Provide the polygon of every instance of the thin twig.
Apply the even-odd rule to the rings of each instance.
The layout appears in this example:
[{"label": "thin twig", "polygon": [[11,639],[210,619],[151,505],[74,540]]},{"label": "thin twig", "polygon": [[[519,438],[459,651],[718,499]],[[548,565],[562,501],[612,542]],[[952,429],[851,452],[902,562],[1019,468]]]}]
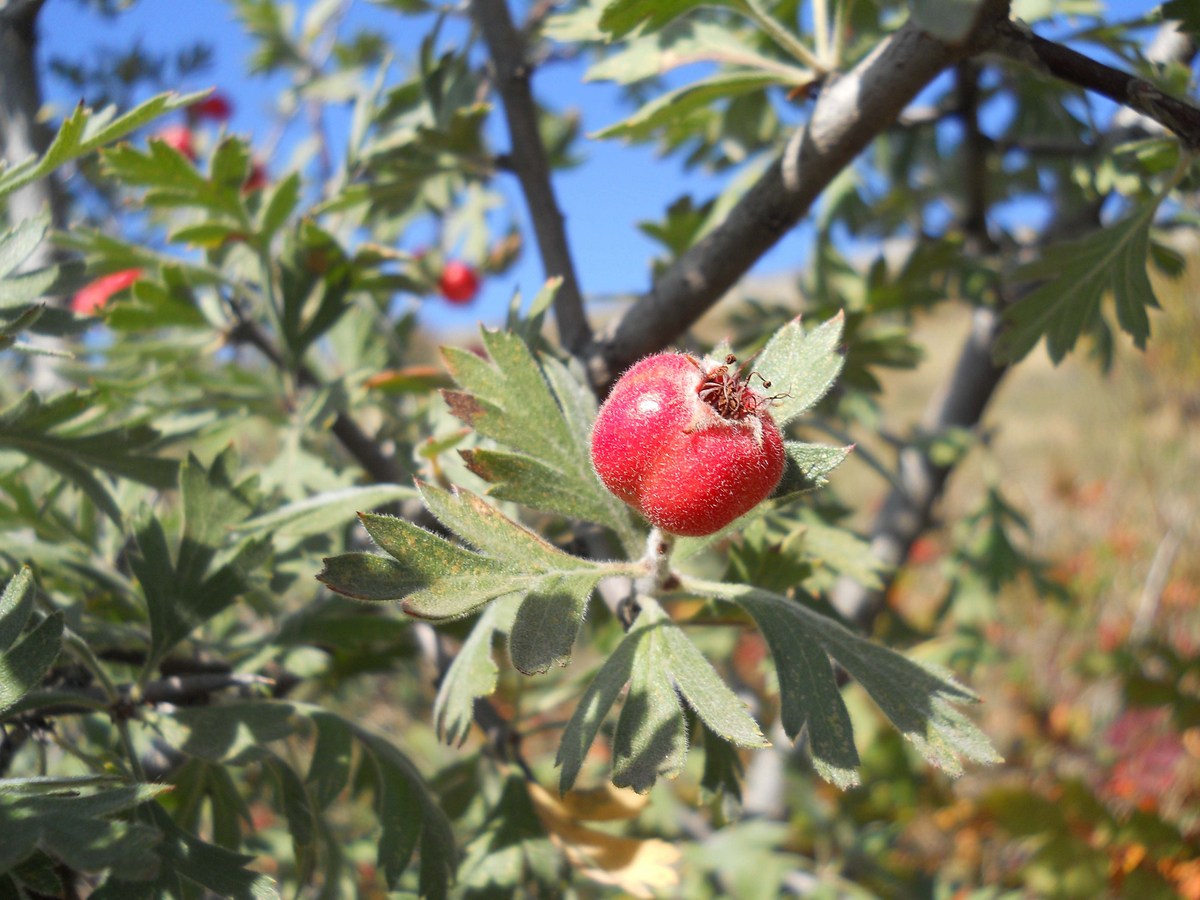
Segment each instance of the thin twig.
[{"label": "thin twig", "polygon": [[1166,93],[1147,80],[1104,64],[1061,44],[1041,38],[1024,25],[1016,22],[1004,22],[997,30],[997,40],[994,49],[1008,57],[1045,72],[1059,79],[1099,94],[1152,119],[1177,135],[1189,150],[1200,151],[1200,108],[1187,101]]},{"label": "thin twig", "polygon": [[549,162],[539,129],[539,113],[530,86],[532,68],[521,33],[515,27],[505,0],[472,0],[471,12],[481,31],[492,61],[496,88],[502,100],[510,137],[509,157],[527,203],[546,277],[560,276],[563,280],[553,305],[561,342],[568,351],[579,352],[592,340],[592,332],[585,314],[582,295],[569,246],[563,217],[552,185]]}]

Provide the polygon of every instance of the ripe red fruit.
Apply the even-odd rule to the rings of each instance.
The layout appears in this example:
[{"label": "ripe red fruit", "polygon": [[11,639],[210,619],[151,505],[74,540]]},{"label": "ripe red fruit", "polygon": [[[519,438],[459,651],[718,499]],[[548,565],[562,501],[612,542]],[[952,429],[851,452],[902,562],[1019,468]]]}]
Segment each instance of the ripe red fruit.
[{"label": "ripe red fruit", "polygon": [[152,136],[150,140],[159,141],[174,149],[194,163],[196,158],[193,142],[193,136],[191,130],[186,125],[171,125],[165,127]]},{"label": "ripe red fruit", "polygon": [[220,93],[215,93],[188,108],[190,116],[196,119],[205,119],[217,122],[225,122],[230,119],[232,112],[232,104],[226,96]]},{"label": "ripe red fruit", "polygon": [[666,532],[690,537],[715,533],[765,499],[777,485],[785,467],[783,440],[768,410],[770,400],[755,390],[735,367],[732,355],[722,365],[678,353],[664,353],[641,360],[622,375],[600,409],[592,432],[591,453],[594,469],[607,488]]},{"label": "ripe red fruit", "polygon": [[142,268],[132,268],[103,276],[91,282],[75,294],[71,302],[71,308],[76,314],[89,315],[103,307],[114,294],[131,286],[142,274]]},{"label": "ripe red fruit", "polygon": [[477,273],[471,266],[459,261],[450,261],[445,265],[439,278],[438,284],[440,293],[450,302],[456,304],[468,304],[474,299],[478,292],[480,281]]}]

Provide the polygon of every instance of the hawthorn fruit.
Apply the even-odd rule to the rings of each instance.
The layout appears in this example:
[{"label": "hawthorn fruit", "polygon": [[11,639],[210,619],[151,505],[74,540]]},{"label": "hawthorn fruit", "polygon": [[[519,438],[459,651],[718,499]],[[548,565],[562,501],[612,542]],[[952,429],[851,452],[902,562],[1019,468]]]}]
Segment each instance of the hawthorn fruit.
[{"label": "hawthorn fruit", "polygon": [[621,376],[599,411],[591,437],[591,459],[597,475],[609,490],[639,511],[648,521],[672,535],[697,536],[715,533],[770,495],[783,474],[786,459],[781,435],[769,412],[770,399],[753,388],[730,356],[723,362],[701,361],[682,353],[662,353],[639,361]]}]

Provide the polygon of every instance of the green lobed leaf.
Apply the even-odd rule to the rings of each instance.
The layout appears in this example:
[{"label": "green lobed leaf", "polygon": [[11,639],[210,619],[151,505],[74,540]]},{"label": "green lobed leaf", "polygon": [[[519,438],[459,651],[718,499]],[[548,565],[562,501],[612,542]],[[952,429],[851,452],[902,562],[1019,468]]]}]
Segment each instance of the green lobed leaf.
[{"label": "green lobed leaf", "polygon": [[317,731],[316,743],[305,781],[318,809],[325,810],[348,784],[351,772],[353,735],[337,718],[329,715],[312,715],[311,719]]},{"label": "green lobed leaf", "polygon": [[137,552],[130,555],[130,563],[138,579],[146,601],[151,628],[151,652],[145,665],[150,672],[173,647],[193,630],[229,606],[248,587],[251,573],[264,563],[270,551],[269,539],[236,536],[232,529],[252,511],[255,505],[249,483],[234,484],[231,470],[236,464],[232,449],[227,449],[207,468],[190,453],[180,472],[183,513],[183,525],[174,555],[160,520],[152,517],[146,520],[136,531]]},{"label": "green lobed leaf", "polygon": [[[505,781],[501,795],[492,807],[483,828],[467,848],[460,870],[460,885],[467,897],[512,896],[527,892],[532,895],[554,895],[560,886],[559,853],[551,842],[530,799],[528,786],[521,775],[510,775]],[[539,891],[532,888],[531,879],[537,880]]]},{"label": "green lobed leaf", "polygon": [[165,113],[192,105],[205,96],[207,91],[184,95],[166,93],[155,96],[119,116],[114,116],[115,108],[110,108],[97,113],[81,104],[65,119],[47,151],[41,157],[24,160],[7,169],[0,170],[0,198],[50,173],[62,165],[112,142],[142,127]]},{"label": "green lobed leaf", "polygon": [[646,635],[645,629],[634,626],[598,671],[577,705],[563,733],[556,755],[556,765],[561,766],[560,793],[566,793],[574,784],[584,761],[608,712],[630,678],[638,646]]},{"label": "green lobed leaf", "polygon": [[180,707],[159,716],[158,725],[173,747],[188,755],[213,763],[238,763],[257,757],[264,745],[287,738],[298,731],[302,722],[292,704],[262,700],[245,700],[199,707]]},{"label": "green lobed leaf", "polygon": [[117,869],[119,876],[111,878],[91,896],[94,900],[153,900],[165,896],[182,896],[196,892],[196,885],[210,894],[233,900],[274,900],[279,896],[271,878],[247,868],[255,857],[233,852],[203,840],[178,826],[160,804],[147,804],[148,818],[158,833],[158,840],[153,849],[159,860],[157,877],[150,881],[128,881],[125,870]]},{"label": "green lobed leaf", "polygon": [[558,549],[535,533],[506,517],[499,510],[471,492],[457,488],[447,491],[426,483],[418,483],[418,490],[425,504],[439,521],[480,551],[494,558],[509,560],[525,571],[554,571],[570,564],[571,556]]},{"label": "green lobed leaf", "polygon": [[798,318],[791,321],[773,335],[754,362],[754,371],[771,384],[769,391],[781,395],[772,402],[770,409],[772,417],[781,428],[814,406],[829,390],[842,370],[844,359],[839,351],[844,325],[844,314],[840,313],[806,333]]},{"label": "green lobed leaf", "polygon": [[449,884],[453,878],[457,863],[454,837],[449,821],[429,791],[419,773],[405,755],[377,734],[355,724],[339,720],[349,727],[357,740],[370,755],[378,771],[381,795],[378,799],[382,830],[379,844],[378,861],[390,887],[395,888],[419,838],[421,854],[418,887],[421,897],[446,898]]},{"label": "green lobed leaf", "polygon": [[496,687],[499,670],[492,656],[493,635],[497,632],[506,633],[510,630],[522,599],[521,595],[514,594],[497,600],[484,609],[468,637],[463,643],[442,680],[434,703],[433,718],[439,737],[449,745],[460,745],[465,741],[471,727],[475,699],[492,694]]},{"label": "green lobed leaf", "polygon": [[715,100],[756,92],[789,81],[777,73],[766,73],[757,70],[739,71],[720,73],[663,94],[648,102],[626,119],[593,133],[591,138],[604,139],[619,137],[634,141],[648,140],[657,130],[685,120],[696,111],[704,109]]},{"label": "green lobed leaf", "polygon": [[229,177],[228,167],[236,162],[229,158],[230,150],[221,159],[219,151],[213,162],[227,170],[215,169],[211,180],[200,173],[190,159],[174,148],[152,137],[145,152],[123,143],[102,153],[105,171],[124,184],[147,189],[144,201],[147,206],[169,208],[201,208],[236,223],[248,232],[250,224],[240,193],[240,182],[236,185],[220,182],[220,177]]},{"label": "green lobed leaf", "polygon": [[272,774],[278,799],[277,804],[286,817],[299,881],[304,885],[309,882],[316,867],[317,857],[316,839],[318,828],[314,807],[305,784],[290,765],[276,754],[267,754],[264,761],[265,768]]},{"label": "green lobed leaf", "polygon": [[[487,602],[510,593],[569,598],[548,611],[559,621],[539,624],[545,634],[558,634],[553,643],[554,658],[564,651],[562,635],[577,628],[582,600],[599,579],[625,571],[620,565],[594,563],[559,551],[470,493],[460,490],[456,495],[424,484],[421,488],[436,515],[465,532],[465,537],[493,555],[472,552],[405,520],[389,516],[363,514],[359,517],[375,542],[395,560],[395,564],[370,555],[350,554],[327,559],[318,579],[337,592],[362,599],[400,599],[405,612],[420,618],[441,619],[463,616]],[[541,665],[543,657],[534,653],[535,665]]]},{"label": "green lobed leaf", "polygon": [[88,784],[76,779],[43,779],[32,791],[23,789],[26,779],[18,779],[15,790],[8,780],[0,780],[0,833],[6,836],[0,843],[0,873],[25,860],[39,846],[77,871],[97,872],[114,865],[122,867],[134,876],[148,877],[156,864],[152,851],[157,837],[152,828],[109,818],[133,809],[171,788],[165,785],[125,785],[109,787],[96,782]]},{"label": "green lobed leaf", "polygon": [[45,618],[12,647],[0,652],[0,716],[40,683],[58,656],[61,646],[64,623],[63,613],[56,613]]},{"label": "green lobed leaf", "polygon": [[780,498],[817,489],[828,483],[827,475],[845,460],[854,449],[853,445],[842,447],[791,441],[784,441],[785,469],[780,481],[772,493],[771,498]]},{"label": "green lobed leaf", "polygon": [[[902,655],[854,634],[837,622],[785,597],[753,588],[685,579],[685,587],[702,595],[723,598],[743,606],[759,622],[781,672],[812,651],[797,634],[811,640],[856,679],[905,738],[912,742],[927,761],[956,777],[964,771],[959,757],[982,763],[998,763],[1000,759],[981,731],[956,708],[957,704],[977,702],[978,697],[943,670],[911,661]],[[853,777],[849,770],[854,751],[847,722],[829,693],[827,681],[823,693],[798,695],[796,684],[791,687],[796,706],[788,721],[795,728],[801,716],[811,724],[819,716],[828,728],[829,748],[825,776],[837,781]],[[812,665],[803,677],[812,678],[817,668]],[[796,620],[785,626],[781,617],[789,616]],[[781,673],[781,689],[786,680]]]},{"label": "green lobed leaf", "polygon": [[619,715],[612,745],[612,783],[619,787],[629,787],[639,793],[646,793],[661,775],[673,779],[682,769],[687,750],[686,722],[675,687],[667,673],[668,657],[663,632],[667,627],[651,598],[634,624],[634,629],[642,630],[644,637],[637,645],[631,665],[629,687]]},{"label": "green lobed leaf", "polygon": [[0,446],[15,450],[52,469],[78,486],[115,522],[121,523],[122,513],[105,486],[91,471],[97,469],[161,489],[174,485],[178,462],[148,454],[159,442],[159,434],[149,426],[139,425],[87,431],[68,423],[88,412],[97,401],[93,394],[84,392],[62,394],[44,402],[35,392],[29,392],[0,413]]},{"label": "green lobed leaf", "polygon": [[660,632],[667,669],[680,693],[711,733],[731,743],[744,747],[759,748],[770,746],[744,704],[734,693],[687,636],[664,616]]},{"label": "green lobed leaf", "polygon": [[644,34],[623,42],[622,49],[603,57],[589,68],[585,76],[586,81],[609,80],[624,84],[655,78],[676,68],[702,62],[709,62],[773,73],[787,83],[802,84],[812,79],[812,72],[763,54],[726,24],[696,19],[673,24],[659,33]]},{"label": "green lobed leaf", "polygon": [[301,200],[301,180],[299,174],[294,172],[269,187],[257,223],[260,241],[267,242],[283,227]]},{"label": "green lobed leaf", "polygon": [[23,221],[0,235],[0,281],[4,280],[19,268],[41,243],[49,227],[49,216],[44,214]]},{"label": "green lobed leaf", "polygon": [[10,649],[22,631],[32,611],[35,593],[32,571],[29,566],[23,566],[20,571],[9,580],[0,598],[0,654]]},{"label": "green lobed leaf", "polygon": [[715,0],[613,0],[604,6],[599,21],[599,27],[614,39],[623,37],[641,25],[643,34],[659,29],[680,15],[702,6],[723,5]]},{"label": "green lobed leaf", "polygon": [[489,496],[602,524],[614,530],[630,553],[636,552],[642,542],[627,506],[602,487],[591,468],[589,438],[596,400],[582,380],[549,356],[542,356],[540,364],[517,334],[483,330],[482,335],[490,360],[486,361],[463,349],[442,347],[444,363],[462,391],[442,391],[452,413],[484,437],[503,445],[505,449],[463,451],[469,467],[490,483]]},{"label": "green lobed leaf", "polygon": [[849,714],[841,696],[828,655],[810,633],[804,621],[783,603],[755,595],[745,595],[740,602],[753,618],[767,642],[774,660],[780,689],[782,723],[786,734],[795,741],[805,725],[815,768],[822,777],[843,789],[857,785],[860,780],[857,771],[859,763]]},{"label": "green lobed leaf", "polygon": [[1145,204],[1123,220],[1078,240],[1047,247],[1039,260],[1020,268],[1014,278],[1020,282],[1039,282],[1038,286],[1004,311],[1008,327],[997,342],[996,357],[1003,362],[1016,362],[1028,354],[1044,336],[1051,359],[1057,364],[1072,350],[1082,333],[1100,322],[1102,300],[1109,294],[1114,298],[1118,322],[1140,348],[1144,348],[1150,327],[1146,309],[1159,306],[1145,269],[1150,245],[1150,226],[1159,202]]}]

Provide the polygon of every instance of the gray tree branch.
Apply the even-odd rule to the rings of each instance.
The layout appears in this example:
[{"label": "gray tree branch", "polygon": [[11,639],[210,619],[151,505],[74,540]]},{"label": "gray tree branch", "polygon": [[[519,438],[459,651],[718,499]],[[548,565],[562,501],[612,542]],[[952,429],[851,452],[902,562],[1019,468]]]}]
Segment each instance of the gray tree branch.
[{"label": "gray tree branch", "polygon": [[510,136],[509,160],[518,179],[528,207],[546,276],[564,279],[553,304],[561,343],[571,352],[580,352],[593,338],[585,313],[582,295],[567,238],[564,221],[551,180],[549,161],[540,135],[538,110],[531,91],[532,64],[528,57],[524,39],[513,23],[506,0],[471,0],[471,14],[481,31],[492,61],[496,88],[500,95]]},{"label": "gray tree branch", "polygon": [[710,308],[751,266],[808,212],[823,190],[880,133],[893,124],[916,95],[947,67],[985,47],[998,24],[1007,21],[1008,3],[997,0],[989,3],[975,35],[960,45],[950,45],[925,33],[911,22],[880,43],[870,55],[822,89],[807,123],[794,133],[786,149],[734,207],[725,221],[691,248],[657,279],[652,288],[596,341],[586,361],[594,384],[604,386],[632,362],[676,338]]}]

